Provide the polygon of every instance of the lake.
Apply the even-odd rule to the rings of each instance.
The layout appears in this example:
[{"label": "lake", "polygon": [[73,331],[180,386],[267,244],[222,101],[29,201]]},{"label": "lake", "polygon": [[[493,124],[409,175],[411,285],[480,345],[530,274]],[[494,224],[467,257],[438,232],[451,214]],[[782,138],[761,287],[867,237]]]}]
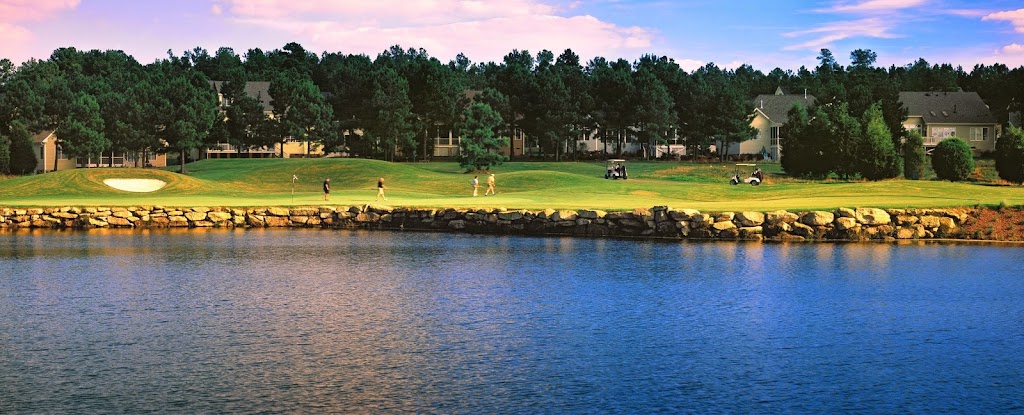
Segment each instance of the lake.
[{"label": "lake", "polygon": [[1024,250],[1020,245],[704,243],[323,230],[194,230],[0,232],[0,413],[335,413],[582,414],[665,413],[1022,413],[1024,407]]}]

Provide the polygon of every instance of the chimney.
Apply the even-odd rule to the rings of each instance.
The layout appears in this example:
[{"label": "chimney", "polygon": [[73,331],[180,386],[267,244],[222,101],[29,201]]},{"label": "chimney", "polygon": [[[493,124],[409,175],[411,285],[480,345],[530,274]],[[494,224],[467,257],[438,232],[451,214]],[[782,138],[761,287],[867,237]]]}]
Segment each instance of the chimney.
[{"label": "chimney", "polygon": [[760,108],[763,109],[764,107],[763,102],[763,98],[760,102]]},{"label": "chimney", "polygon": [[807,97],[807,90],[805,87],[804,92],[804,98],[806,101]]}]

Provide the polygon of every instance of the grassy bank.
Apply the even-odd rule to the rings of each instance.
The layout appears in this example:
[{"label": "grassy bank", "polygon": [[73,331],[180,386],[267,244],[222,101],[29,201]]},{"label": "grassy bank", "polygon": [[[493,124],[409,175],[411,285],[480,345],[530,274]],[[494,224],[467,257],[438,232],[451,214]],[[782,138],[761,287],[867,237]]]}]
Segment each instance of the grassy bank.
[{"label": "grassy bank", "polygon": [[[563,209],[582,208],[620,210],[661,205],[705,211],[826,209],[840,207],[941,207],[987,205],[1024,205],[1024,188],[994,181],[990,164],[982,163],[975,180],[965,183],[895,180],[874,182],[810,181],[787,178],[775,163],[762,165],[769,177],[763,186],[731,186],[726,183],[735,168],[732,164],[696,164],[669,162],[634,162],[629,165],[630,180],[604,180],[604,163],[507,163],[493,169],[497,176],[498,196],[471,197],[470,181],[473,175],[464,173],[455,163],[395,163],[358,159],[267,159],[259,160],[205,160],[188,165],[188,176],[158,169],[82,169],[0,180],[0,206],[110,206],[114,205],[231,206],[356,205],[373,203],[377,178],[384,177],[389,190],[386,205],[424,207],[471,207],[523,209]],[[163,189],[149,193],[132,193],[111,188],[102,182],[110,178],[160,179],[168,183]],[[332,191],[330,203],[323,202],[321,186],[324,177],[331,177]],[[292,175],[299,177],[293,186]]]}]

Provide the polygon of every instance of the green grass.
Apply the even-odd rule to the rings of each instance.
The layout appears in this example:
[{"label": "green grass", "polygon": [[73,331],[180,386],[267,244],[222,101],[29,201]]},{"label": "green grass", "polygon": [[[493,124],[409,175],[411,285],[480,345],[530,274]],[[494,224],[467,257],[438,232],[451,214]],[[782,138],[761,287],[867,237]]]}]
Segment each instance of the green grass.
[{"label": "green grass", "polygon": [[[532,209],[589,209],[624,210],[661,205],[707,211],[829,209],[839,207],[942,207],[988,205],[1024,205],[1024,188],[1000,183],[992,179],[991,162],[982,161],[974,181],[965,183],[895,180],[875,182],[826,180],[821,182],[787,178],[776,164],[762,164],[768,178],[764,186],[728,185],[728,178],[737,168],[732,164],[701,164],[670,162],[629,162],[630,180],[604,180],[604,162],[572,162],[552,163],[514,162],[495,167],[499,195],[484,197],[471,197],[470,175],[453,163],[394,163],[361,159],[261,159],[257,160],[205,160],[188,165],[188,175],[157,169],[81,169],[23,177],[0,179],[0,206],[18,207],[39,206],[113,206],[117,205],[212,206],[360,205],[373,203],[377,178],[385,177],[389,206]],[[149,193],[132,193],[114,189],[102,184],[107,178],[155,178],[169,183],[163,189]],[[331,176],[332,190],[330,203],[322,201],[321,182]],[[299,177],[293,190],[292,175]]]}]

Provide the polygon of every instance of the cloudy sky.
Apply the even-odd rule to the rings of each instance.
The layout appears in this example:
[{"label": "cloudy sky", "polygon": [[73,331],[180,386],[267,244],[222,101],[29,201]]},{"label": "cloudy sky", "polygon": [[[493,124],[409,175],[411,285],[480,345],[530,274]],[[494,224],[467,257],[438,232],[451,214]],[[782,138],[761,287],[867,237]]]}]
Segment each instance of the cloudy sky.
[{"label": "cloudy sky", "polygon": [[848,64],[851,50],[870,49],[878,54],[878,66],[906,65],[922,57],[931,63],[952,63],[969,69],[976,64],[1002,63],[1014,67],[1024,65],[1024,4],[1019,0],[828,0],[824,1],[632,0],[0,0],[0,57],[20,63],[30,58],[46,59],[55,48],[71,46],[81,49],[121,49],[145,64],[199,46],[213,52],[220,46],[232,47],[240,56],[251,48],[278,49],[293,41],[318,54],[322,51],[375,55],[392,45],[424,49],[445,63],[461,52],[474,62],[499,61],[511,50],[551,50],[557,54],[570,47],[585,61],[597,56],[634,61],[643,54],[667,55],[689,71],[709,62],[729,68],[745,63],[763,71],[815,66],[820,48],[829,48],[842,64]]}]

